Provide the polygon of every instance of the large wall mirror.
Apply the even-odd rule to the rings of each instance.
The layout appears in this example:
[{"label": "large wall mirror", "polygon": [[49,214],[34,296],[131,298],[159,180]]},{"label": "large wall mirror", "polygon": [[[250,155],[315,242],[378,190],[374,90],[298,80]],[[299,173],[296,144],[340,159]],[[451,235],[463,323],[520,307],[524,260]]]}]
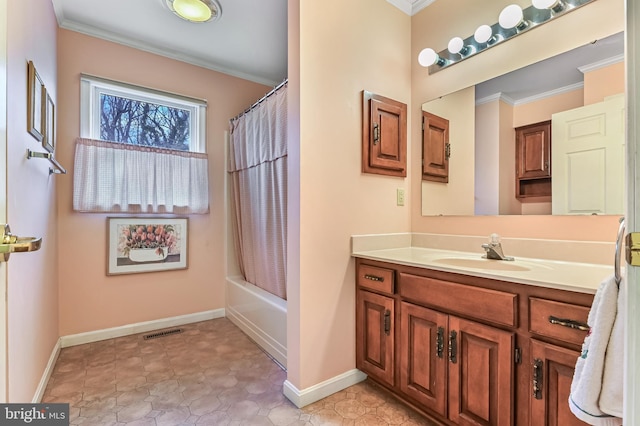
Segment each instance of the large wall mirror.
[{"label": "large wall mirror", "polygon": [[[448,182],[422,181],[422,215],[455,215],[624,214],[624,33],[618,33],[526,67],[424,103],[421,110],[448,120],[450,149]],[[516,145],[516,129],[540,123],[548,125],[550,140],[547,165],[538,139],[523,139]],[[529,168],[530,164],[548,170],[550,177],[528,175],[520,170]],[[550,195],[538,195],[538,185],[550,185]],[[519,173],[516,166],[517,161],[521,161]]]}]

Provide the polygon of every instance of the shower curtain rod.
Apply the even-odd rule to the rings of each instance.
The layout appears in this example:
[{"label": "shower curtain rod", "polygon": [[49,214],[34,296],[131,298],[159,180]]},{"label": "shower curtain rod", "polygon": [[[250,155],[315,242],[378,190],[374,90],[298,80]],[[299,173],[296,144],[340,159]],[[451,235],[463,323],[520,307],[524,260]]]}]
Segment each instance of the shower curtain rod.
[{"label": "shower curtain rod", "polygon": [[230,121],[234,121],[238,119],[245,114],[249,112],[270,96],[277,92],[279,89],[288,83],[288,78],[286,78],[280,83],[267,93],[261,98],[250,106],[250,107],[246,109],[230,120]]}]

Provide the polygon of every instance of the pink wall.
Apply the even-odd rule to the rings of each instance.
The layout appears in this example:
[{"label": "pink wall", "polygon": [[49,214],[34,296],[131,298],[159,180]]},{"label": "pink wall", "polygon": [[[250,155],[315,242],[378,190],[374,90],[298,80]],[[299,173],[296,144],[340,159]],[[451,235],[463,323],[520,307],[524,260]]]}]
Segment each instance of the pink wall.
[{"label": "pink wall", "polygon": [[42,159],[26,160],[26,149],[43,151],[42,145],[27,132],[27,64],[29,60],[33,61],[42,80],[57,106],[56,73],[56,22],[51,3],[38,0],[8,1],[7,50],[7,95],[8,99],[7,124],[7,219],[13,233],[20,236],[38,236],[43,238],[42,248],[38,252],[13,254],[7,266],[8,288],[8,402],[31,402],[58,337],[58,322],[57,253],[56,206],[57,198],[56,181],[69,178],[65,176],[52,176],[48,174],[49,162]]},{"label": "pink wall", "polygon": [[585,83],[584,98],[584,106],[603,101],[605,97],[625,92],[625,73],[624,60],[617,63],[585,73],[584,79]]},{"label": "pink wall", "polygon": [[[224,307],[225,250],[224,239],[225,176],[224,133],[228,128],[228,120],[270,90],[265,86],[71,31],[60,29],[58,33],[58,77],[59,109],[58,159],[70,171],[68,176],[58,180],[58,207],[60,242],[59,278],[60,294],[60,336],[216,309]],[[72,186],[74,141],[79,135],[79,106],[80,72],[186,95],[207,100],[207,150],[209,154],[210,200],[210,214],[189,216],[189,249],[188,270],[126,275],[106,276],[106,215],[77,213],[72,211]]]},{"label": "pink wall", "polygon": [[[290,179],[289,251],[295,251],[289,259],[288,285],[297,289],[288,293],[288,380],[299,389],[303,390],[355,368],[355,264],[350,255],[350,237],[355,234],[372,233],[405,232],[410,228],[409,206],[396,206],[396,188],[409,190],[408,179],[361,173],[362,90],[368,90],[410,105],[411,98],[410,75],[410,17],[385,1],[358,0],[342,1],[333,0],[329,2],[289,1],[290,30],[299,34],[299,42],[291,46],[289,61],[293,86],[299,85],[299,110],[290,110],[290,119],[299,123],[299,140],[290,139],[290,144],[300,144],[290,150],[293,175]],[[326,13],[328,5],[330,9],[340,13]]]}]

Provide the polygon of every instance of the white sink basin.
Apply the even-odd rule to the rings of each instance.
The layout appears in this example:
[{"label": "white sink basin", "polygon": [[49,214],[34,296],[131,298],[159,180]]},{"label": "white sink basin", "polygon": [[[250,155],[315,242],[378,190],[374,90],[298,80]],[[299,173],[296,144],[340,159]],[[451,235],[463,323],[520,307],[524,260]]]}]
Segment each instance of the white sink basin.
[{"label": "white sink basin", "polygon": [[453,257],[451,258],[442,258],[434,259],[433,262],[452,266],[480,269],[490,270],[513,271],[530,271],[530,268],[521,264],[510,261],[495,260],[479,258],[480,259],[462,258]]}]

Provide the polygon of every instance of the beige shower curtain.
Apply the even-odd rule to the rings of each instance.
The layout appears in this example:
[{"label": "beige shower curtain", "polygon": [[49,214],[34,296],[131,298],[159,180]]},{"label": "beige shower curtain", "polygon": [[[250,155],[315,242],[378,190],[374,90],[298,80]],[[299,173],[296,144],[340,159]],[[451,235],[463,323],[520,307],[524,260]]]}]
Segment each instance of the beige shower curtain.
[{"label": "beige shower curtain", "polygon": [[234,213],[234,228],[237,257],[245,280],[286,300],[286,289],[287,157],[287,88],[285,84],[266,97],[255,106],[231,122],[228,170],[231,176]]}]

